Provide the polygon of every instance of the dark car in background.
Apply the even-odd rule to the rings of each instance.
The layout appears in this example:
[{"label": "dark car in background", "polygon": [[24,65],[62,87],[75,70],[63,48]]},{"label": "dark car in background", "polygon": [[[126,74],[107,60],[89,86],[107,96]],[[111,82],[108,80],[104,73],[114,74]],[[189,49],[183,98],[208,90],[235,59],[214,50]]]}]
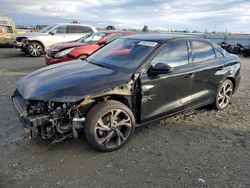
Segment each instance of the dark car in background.
[{"label": "dark car in background", "polygon": [[49,66],[36,71],[22,78],[18,83],[12,99],[22,121],[33,137],[38,136],[55,142],[59,142],[69,137],[77,138],[79,130],[83,129],[89,144],[96,149],[103,151],[112,151],[118,149],[126,144],[134,131],[135,127],[190,109],[212,104],[215,109],[222,110],[227,107],[240,82],[240,60],[238,56],[228,53],[214,43],[207,40],[189,36],[158,34],[144,34],[128,36],[118,39],[102,48],[84,60],[79,60],[74,63],[71,62]]},{"label": "dark car in background", "polygon": [[70,42],[59,43],[51,46],[47,52],[46,55],[46,64],[49,65],[53,64],[72,60],[80,58],[86,58],[97,50],[110,42],[123,36],[135,34],[134,32],[126,31],[116,31],[112,30],[114,31],[102,31],[93,33],[76,41]]},{"label": "dark car in background", "polygon": [[224,42],[222,42],[218,44],[220,46],[225,50],[230,53],[240,55],[244,55],[242,56],[246,57],[250,56],[250,46],[243,46],[242,44],[238,43],[236,45],[232,45],[228,43]]}]

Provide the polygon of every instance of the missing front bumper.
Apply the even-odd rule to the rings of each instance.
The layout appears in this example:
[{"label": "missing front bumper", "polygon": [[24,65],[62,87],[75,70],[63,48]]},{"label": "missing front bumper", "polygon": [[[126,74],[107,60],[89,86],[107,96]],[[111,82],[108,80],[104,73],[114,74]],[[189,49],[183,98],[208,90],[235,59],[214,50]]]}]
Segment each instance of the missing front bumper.
[{"label": "missing front bumper", "polygon": [[29,118],[28,119],[27,110],[28,102],[24,99],[23,98],[21,95],[18,95],[18,91],[15,91],[13,96],[12,97],[12,101],[18,116],[20,121],[24,127],[26,129],[30,129],[31,127],[31,122]]},{"label": "missing front bumper", "polygon": [[25,130],[25,132],[30,132],[30,130],[34,129],[41,125],[43,125],[47,123],[49,123],[49,115],[41,115],[30,117],[28,115],[27,111],[27,107],[29,104],[29,102],[22,97],[17,90],[14,93],[13,97],[12,95],[12,101],[14,105],[16,111],[20,121],[22,124]]}]

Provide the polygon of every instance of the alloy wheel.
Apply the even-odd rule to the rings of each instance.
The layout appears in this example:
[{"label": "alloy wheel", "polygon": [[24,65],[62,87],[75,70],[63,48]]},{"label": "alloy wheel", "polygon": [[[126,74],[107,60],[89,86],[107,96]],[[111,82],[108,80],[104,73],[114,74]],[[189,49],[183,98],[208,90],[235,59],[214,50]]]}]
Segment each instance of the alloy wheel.
[{"label": "alloy wheel", "polygon": [[30,45],[29,48],[29,54],[34,57],[36,57],[40,56],[43,50],[41,46],[42,45],[36,44],[38,43],[34,43]]},{"label": "alloy wheel", "polygon": [[217,98],[218,106],[219,104],[220,108],[225,108],[229,103],[231,99],[233,91],[233,84],[232,86],[231,82],[224,82],[221,88]]},{"label": "alloy wheel", "polygon": [[124,111],[120,109],[114,109],[107,112],[102,116],[99,118],[96,124],[94,132],[97,143],[107,148],[114,148],[118,147],[124,142],[127,140],[130,134],[132,127],[132,122],[130,116]]}]

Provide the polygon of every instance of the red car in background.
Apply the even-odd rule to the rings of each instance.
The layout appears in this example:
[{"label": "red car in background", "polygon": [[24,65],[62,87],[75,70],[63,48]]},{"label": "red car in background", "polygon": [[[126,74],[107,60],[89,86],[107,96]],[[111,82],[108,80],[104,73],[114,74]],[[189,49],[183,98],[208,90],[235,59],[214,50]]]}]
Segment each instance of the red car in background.
[{"label": "red car in background", "polygon": [[124,31],[102,31],[100,32],[96,32],[82,38],[76,41],[70,42],[59,43],[51,46],[48,50],[45,57],[46,61],[46,64],[49,65],[58,63],[72,60],[80,58],[84,58],[90,55],[97,50],[110,42],[123,36],[135,34],[134,32]]}]

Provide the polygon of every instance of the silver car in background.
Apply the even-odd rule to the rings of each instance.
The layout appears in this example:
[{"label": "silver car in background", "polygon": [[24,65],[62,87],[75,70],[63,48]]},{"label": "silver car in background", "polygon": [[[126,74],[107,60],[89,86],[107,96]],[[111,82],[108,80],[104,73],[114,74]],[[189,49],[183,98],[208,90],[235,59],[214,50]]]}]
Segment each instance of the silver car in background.
[{"label": "silver car in background", "polygon": [[73,41],[78,39],[88,34],[93,32],[97,32],[96,28],[89,25],[81,24],[60,24],[56,25],[51,25],[44,28],[38,32],[32,32],[19,35],[17,35],[15,41],[14,46],[18,49],[28,54],[33,57],[37,57],[41,56],[41,54],[45,53],[49,47],[50,46],[54,44],[62,42]]}]

